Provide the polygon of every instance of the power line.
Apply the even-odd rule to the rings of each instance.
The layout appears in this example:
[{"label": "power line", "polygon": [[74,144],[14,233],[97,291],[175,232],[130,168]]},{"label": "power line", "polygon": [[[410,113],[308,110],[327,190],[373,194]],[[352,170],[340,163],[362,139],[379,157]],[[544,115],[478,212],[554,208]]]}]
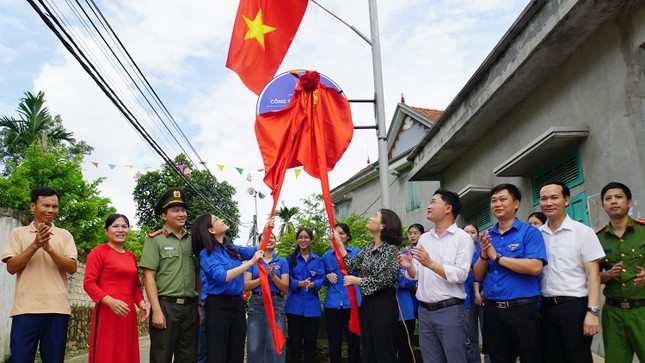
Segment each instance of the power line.
[{"label": "power line", "polygon": [[[95,56],[83,43],[79,36],[78,43],[62,24],[55,13],[41,0],[39,2],[42,9],[32,0],[27,0],[49,28],[58,38],[64,46],[117,108],[131,125],[164,163],[177,173],[192,190],[210,206],[221,215],[234,223],[234,218],[224,212],[212,202],[213,197],[209,198],[204,191],[200,190],[175,164],[163,149],[141,124],[139,119],[132,112],[110,84],[85,53],[89,54],[94,58]],[[163,119],[155,109],[118,57],[102,35],[100,35],[102,40],[109,48],[113,56],[117,59],[123,70],[145,99],[147,103],[157,116],[168,132],[172,133],[167,127]],[[198,157],[203,167],[206,167],[204,163],[170,114],[146,79],[145,82],[149,90],[153,92],[158,103],[163,105],[164,112],[172,118],[173,123]],[[139,74],[145,78],[137,65],[119,40],[120,47],[125,50],[131,62],[136,68]],[[100,32],[84,9],[82,9],[92,24],[94,29],[100,34]],[[116,35],[101,13],[103,20],[115,37]],[[97,38],[92,37],[88,27],[81,21],[95,43]],[[184,150],[178,140],[173,137],[176,143]],[[62,18],[64,14],[56,7]],[[73,9],[72,10],[78,17],[79,13]],[[199,168],[197,164],[193,162],[194,167]],[[186,152],[185,154],[190,160],[190,156]],[[74,29],[69,24],[68,29]],[[100,62],[96,61],[101,69]],[[72,9],[73,4],[68,3]],[[106,55],[107,60],[111,58]],[[99,44],[99,49],[103,48]]]}]

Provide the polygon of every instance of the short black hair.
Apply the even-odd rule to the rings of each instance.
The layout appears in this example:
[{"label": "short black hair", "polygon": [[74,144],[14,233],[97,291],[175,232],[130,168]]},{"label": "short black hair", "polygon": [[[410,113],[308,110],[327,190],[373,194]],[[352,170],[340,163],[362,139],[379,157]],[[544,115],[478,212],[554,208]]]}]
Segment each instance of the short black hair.
[{"label": "short black hair", "polygon": [[522,201],[521,200],[521,193],[518,187],[512,184],[508,183],[505,183],[497,185],[491,189],[489,197],[490,196],[491,197],[497,193],[503,190],[507,190],[514,200]]},{"label": "short black hair", "polygon": [[631,191],[625,184],[618,182],[610,182],[602,188],[601,193],[601,200],[604,200],[604,196],[608,190],[613,189],[622,189],[626,196],[628,200],[632,200],[632,195]]},{"label": "short black hair", "polygon": [[542,187],[549,185],[556,185],[561,186],[562,190],[563,197],[570,197],[570,190],[566,184],[560,181],[552,180],[553,181],[549,181],[543,184]]},{"label": "short black hair", "polygon": [[43,197],[56,196],[60,203],[60,197],[58,192],[54,189],[49,187],[43,186],[38,186],[33,188],[32,188],[30,192],[30,199],[32,203],[37,203],[38,198],[42,196]]},{"label": "short black hair", "polygon": [[534,217],[538,219],[544,224],[546,224],[547,220],[547,218],[545,214],[541,212],[537,211],[532,213],[527,217],[527,221]]},{"label": "short black hair", "polygon": [[122,214],[117,213],[110,215],[106,220],[104,228],[105,229],[106,229],[110,226],[119,218],[123,218],[126,223],[128,226],[129,228],[130,224],[129,219],[124,215]]},{"label": "short black hair", "polygon": [[452,213],[454,220],[461,213],[462,205],[459,196],[454,192],[450,191],[446,189],[440,188],[435,191],[433,195],[439,195],[444,202],[452,207]]},{"label": "short black hair", "polygon": [[389,244],[393,245],[398,246],[402,243],[403,237],[402,228],[402,224],[400,219],[396,213],[392,210],[383,208],[379,210],[381,214],[381,223],[386,226],[381,230],[381,240]]}]

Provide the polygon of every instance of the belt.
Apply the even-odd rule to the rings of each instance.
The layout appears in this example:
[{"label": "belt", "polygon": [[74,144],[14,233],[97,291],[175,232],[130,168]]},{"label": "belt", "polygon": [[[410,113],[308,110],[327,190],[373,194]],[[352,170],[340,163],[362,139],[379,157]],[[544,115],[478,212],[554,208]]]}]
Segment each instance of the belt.
[{"label": "belt", "polygon": [[498,309],[505,309],[517,306],[530,304],[539,302],[537,296],[532,298],[527,298],[519,299],[504,301],[486,300],[484,304],[485,306],[489,306],[494,307]]},{"label": "belt", "polygon": [[425,308],[431,311],[433,311],[437,310],[456,305],[462,304],[466,301],[463,299],[455,298],[452,298],[444,300],[434,303],[428,303],[420,301],[419,302],[420,305]]},{"label": "belt", "polygon": [[191,304],[196,302],[197,301],[197,297],[184,297],[164,296],[158,296],[158,299],[164,301],[170,302],[174,304],[180,305]]},{"label": "belt", "polygon": [[587,297],[560,296],[546,297],[542,296],[544,297],[541,297],[541,302],[546,305],[556,305],[564,303],[570,301],[581,299],[585,299]]},{"label": "belt", "polygon": [[[282,296],[281,292],[271,292],[270,295],[273,296]],[[261,296],[263,295],[262,292],[253,292],[254,297],[255,296],[258,295],[256,296]]]},{"label": "belt", "polygon": [[604,303],[614,306],[618,307],[622,309],[629,309],[639,307],[645,307],[645,299],[636,300],[622,299],[615,299],[607,297]]}]

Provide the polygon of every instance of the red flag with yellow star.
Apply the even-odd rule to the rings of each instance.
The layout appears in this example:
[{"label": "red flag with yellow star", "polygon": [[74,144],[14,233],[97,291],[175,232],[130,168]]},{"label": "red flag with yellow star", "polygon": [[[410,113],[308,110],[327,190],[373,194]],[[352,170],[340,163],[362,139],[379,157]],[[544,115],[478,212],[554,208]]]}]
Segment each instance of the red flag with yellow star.
[{"label": "red flag with yellow star", "polygon": [[273,78],[285,55],[298,29],[308,4],[308,0],[241,0],[237,12],[230,44],[226,67],[237,73],[243,82],[250,90],[259,95],[266,84]]}]

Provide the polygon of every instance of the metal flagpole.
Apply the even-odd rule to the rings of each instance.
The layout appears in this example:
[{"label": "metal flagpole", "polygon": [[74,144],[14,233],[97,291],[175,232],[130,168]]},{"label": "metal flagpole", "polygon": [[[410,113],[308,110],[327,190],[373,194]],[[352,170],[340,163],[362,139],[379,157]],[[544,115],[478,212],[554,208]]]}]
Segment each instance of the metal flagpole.
[{"label": "metal flagpole", "polygon": [[[381,192],[382,208],[390,208],[389,185],[389,169],[387,151],[387,132],[385,124],[385,120],[382,69],[377,7],[376,0],[368,0],[369,4],[371,39],[367,37],[351,24],[349,24],[321,5],[315,0],[309,0],[351,29],[371,46],[372,52],[373,75],[375,92],[375,99],[368,102],[374,102],[376,121],[376,125],[379,167],[379,177]],[[355,129],[361,128],[362,129],[368,127],[355,127]],[[356,102],[365,102],[363,101],[353,101]]]},{"label": "metal flagpole", "polygon": [[379,171],[379,177],[381,189],[382,208],[390,208],[389,183],[389,170],[387,150],[387,132],[385,123],[382,67],[381,58],[380,39],[378,23],[378,16],[376,0],[369,0],[369,5],[372,55],[374,85],[375,91],[375,101],[377,128]]}]

